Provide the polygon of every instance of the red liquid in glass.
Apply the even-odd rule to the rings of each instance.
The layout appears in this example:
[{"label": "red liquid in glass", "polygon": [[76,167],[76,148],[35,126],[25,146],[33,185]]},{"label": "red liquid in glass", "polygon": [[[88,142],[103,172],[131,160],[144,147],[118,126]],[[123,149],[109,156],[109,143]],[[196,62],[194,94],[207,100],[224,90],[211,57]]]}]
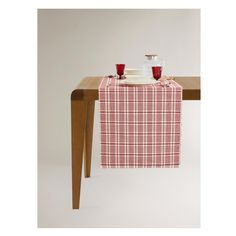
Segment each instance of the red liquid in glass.
[{"label": "red liquid in glass", "polygon": [[153,66],[152,69],[153,76],[155,79],[159,79],[161,77],[162,71],[162,67],[160,66]]},{"label": "red liquid in glass", "polygon": [[121,79],[122,75],[124,74],[125,64],[116,64],[117,75],[118,74],[119,75],[119,79]]}]

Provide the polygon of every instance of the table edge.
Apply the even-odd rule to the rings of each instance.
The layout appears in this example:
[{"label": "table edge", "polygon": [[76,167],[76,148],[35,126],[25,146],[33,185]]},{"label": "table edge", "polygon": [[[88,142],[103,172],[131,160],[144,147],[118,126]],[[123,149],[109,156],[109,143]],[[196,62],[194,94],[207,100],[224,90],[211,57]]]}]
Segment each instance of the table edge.
[{"label": "table edge", "polygon": [[[98,100],[98,88],[94,89],[83,89],[79,88],[80,84],[87,78],[92,78],[90,77],[97,78],[103,78],[100,76],[90,76],[88,77],[84,77],[82,80],[71,93],[71,100]],[[186,88],[184,89],[183,90],[183,100],[201,100],[201,88],[197,89],[193,88]],[[199,81],[201,77],[199,76],[176,76],[173,78],[182,78],[186,77],[199,78]]]}]

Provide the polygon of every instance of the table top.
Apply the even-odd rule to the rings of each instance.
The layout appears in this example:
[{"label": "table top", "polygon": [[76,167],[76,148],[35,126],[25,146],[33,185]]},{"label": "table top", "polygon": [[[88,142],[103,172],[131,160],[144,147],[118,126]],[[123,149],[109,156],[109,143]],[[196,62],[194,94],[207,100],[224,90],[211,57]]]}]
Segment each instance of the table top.
[{"label": "table top", "polygon": [[[92,77],[87,77],[83,78],[77,86],[72,92],[71,97],[72,100],[98,100],[98,88],[103,78],[102,76],[90,76]],[[178,83],[183,87],[183,100],[200,100],[200,77],[195,76],[191,76],[185,77],[174,76],[174,80]]]}]

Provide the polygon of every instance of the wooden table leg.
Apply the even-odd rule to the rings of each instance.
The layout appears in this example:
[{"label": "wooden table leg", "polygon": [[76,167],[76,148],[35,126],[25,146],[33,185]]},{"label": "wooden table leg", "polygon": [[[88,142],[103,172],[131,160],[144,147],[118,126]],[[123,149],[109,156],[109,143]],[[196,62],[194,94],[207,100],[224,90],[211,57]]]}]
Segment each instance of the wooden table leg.
[{"label": "wooden table leg", "polygon": [[84,138],[86,122],[87,112],[87,106],[86,102],[82,100],[72,99],[71,102],[71,118],[72,140],[72,195],[73,209],[79,209],[80,198],[81,180],[82,166],[83,154]]},{"label": "wooden table leg", "polygon": [[84,156],[84,173],[85,177],[90,177],[91,169],[91,163],[92,149],[93,133],[94,115],[94,111],[95,101],[88,101],[87,106],[87,116],[85,132],[85,137]]}]

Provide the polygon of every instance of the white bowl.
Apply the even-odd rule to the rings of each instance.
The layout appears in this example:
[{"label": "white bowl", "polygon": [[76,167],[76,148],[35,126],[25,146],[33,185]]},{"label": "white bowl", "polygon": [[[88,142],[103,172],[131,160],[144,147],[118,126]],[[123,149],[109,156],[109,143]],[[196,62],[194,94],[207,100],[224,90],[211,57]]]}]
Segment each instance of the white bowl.
[{"label": "white bowl", "polygon": [[125,69],[125,74],[128,75],[143,75],[143,70],[139,69],[134,69],[129,68]]}]

